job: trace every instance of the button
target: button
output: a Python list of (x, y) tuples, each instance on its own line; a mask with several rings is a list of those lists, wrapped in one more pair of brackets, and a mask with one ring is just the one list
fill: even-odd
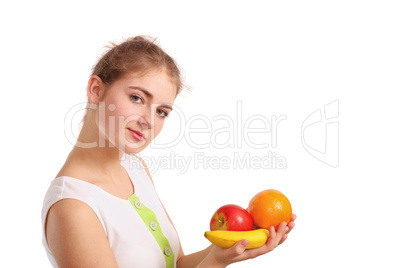
[(171, 250), (169, 246), (166, 246), (164, 249), (164, 251), (165, 255), (169, 257), (171, 254)]
[(138, 200), (135, 200), (134, 204), (137, 209), (141, 209), (143, 205), (142, 205), (141, 201), (137, 199)]
[(154, 232), (157, 228), (157, 223), (155, 221), (151, 221), (150, 223), (150, 227)]

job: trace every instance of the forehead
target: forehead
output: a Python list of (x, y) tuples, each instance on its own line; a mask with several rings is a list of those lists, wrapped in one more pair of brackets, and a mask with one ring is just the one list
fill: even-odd
[(129, 73), (125, 75), (120, 79), (119, 78), (120, 85), (128, 89), (137, 87), (142, 88), (149, 92), (152, 96), (153, 101), (157, 102), (161, 102), (169, 104), (173, 104), (176, 96), (176, 88), (173, 82), (171, 81), (166, 73), (162, 71), (153, 71), (143, 74), (133, 73)]

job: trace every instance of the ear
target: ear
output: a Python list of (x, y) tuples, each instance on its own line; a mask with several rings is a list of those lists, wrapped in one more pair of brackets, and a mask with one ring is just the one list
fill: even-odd
[(104, 92), (104, 84), (100, 78), (99, 76), (94, 75), (92, 76), (91, 76), (88, 82), (87, 89), (87, 91), (88, 101), (93, 104), (99, 104)]

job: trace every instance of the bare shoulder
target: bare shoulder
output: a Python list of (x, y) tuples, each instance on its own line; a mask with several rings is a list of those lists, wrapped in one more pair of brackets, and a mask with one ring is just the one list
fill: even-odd
[(60, 267), (117, 267), (117, 264), (109, 244), (103, 227), (95, 213), (87, 204), (75, 199), (64, 199), (55, 203), (49, 210), (46, 222), (45, 231), (46, 236), (49, 247), (59, 266)]
[(57, 177), (66, 176), (76, 178), (87, 181), (90, 177), (89, 175), (93, 172), (83, 165), (81, 165), (78, 163), (72, 163), (66, 162), (60, 170), (56, 176)]
[(89, 167), (79, 163), (70, 163), (66, 162), (60, 170), (56, 176), (56, 178), (58, 177), (65, 176), (74, 178), (91, 183), (96, 185), (100, 180), (98, 179), (103, 177), (103, 174), (99, 173), (98, 170)]

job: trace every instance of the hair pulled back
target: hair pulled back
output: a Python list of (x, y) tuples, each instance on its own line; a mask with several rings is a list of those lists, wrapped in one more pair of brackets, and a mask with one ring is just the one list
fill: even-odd
[(98, 75), (104, 84), (109, 85), (123, 76), (128, 73), (135, 73), (144, 74), (150, 71), (156, 70), (165, 72), (171, 81), (176, 87), (176, 97), (181, 91), (183, 86), (182, 84), (180, 71), (175, 61), (156, 44), (155, 45), (156, 38), (141, 35), (139, 36), (127, 38), (124, 42), (118, 45), (112, 43), (112, 48), (103, 55), (98, 62), (92, 69), (91, 75)]

